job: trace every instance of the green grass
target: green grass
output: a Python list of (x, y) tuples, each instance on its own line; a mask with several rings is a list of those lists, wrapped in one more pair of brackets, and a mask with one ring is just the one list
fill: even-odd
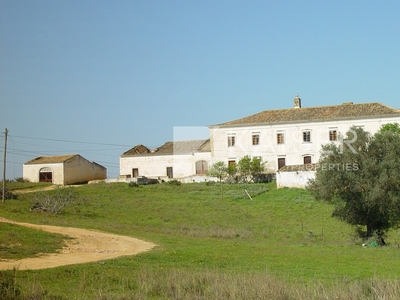
[[(60, 215), (51, 215), (40, 212), (29, 212), (31, 194), (19, 195), (18, 200), (11, 200), (1, 207), (1, 216), (18, 221), (95, 229), (136, 237), (155, 243), (159, 245), (148, 253), (96, 263), (62, 267), (45, 270), (17, 272), (18, 281), (24, 291), (44, 295), (49, 299), (58, 296), (67, 299), (197, 299), (230, 299), (265, 298), (256, 294), (263, 291), (264, 296), (281, 293), (283, 297), (277, 299), (306, 299), (311, 291), (317, 296), (313, 299), (322, 299), (325, 293), (329, 296), (342, 294), (342, 299), (350, 299), (351, 295), (362, 295), (351, 299), (367, 299), (376, 292), (386, 289), (390, 295), (395, 295), (400, 286), (397, 282), (400, 272), (400, 250), (396, 247), (400, 238), (398, 231), (391, 231), (387, 241), (390, 246), (383, 248), (361, 248), (361, 241), (354, 237), (354, 228), (331, 217), (333, 206), (313, 199), (307, 191), (296, 189), (275, 189), (273, 184), (224, 185), (222, 199), (219, 185), (187, 184), (176, 186), (166, 184), (132, 187), (122, 183), (106, 184), (102, 183), (77, 187), (78, 200)], [(269, 283), (270, 290), (266, 291), (265, 281)], [(245, 189), (249, 192), (253, 200), (247, 197)], [(242, 293), (247, 289), (247, 297)]]
[(39, 230), (32, 229), (12, 224), (4, 223), (0, 223), (0, 260), (5, 259), (19, 259), (29, 257), (34, 257), (38, 255), (38, 253), (53, 253), (64, 246), (63, 240), (65, 236), (50, 233)]
[[(50, 183), (38, 183), (26, 182), (6, 181), (6, 186), (9, 190), (13, 191), (17, 190), (34, 189), (39, 189), (53, 185)], [(2, 183), (2, 181), (0, 181), (1, 185)]]

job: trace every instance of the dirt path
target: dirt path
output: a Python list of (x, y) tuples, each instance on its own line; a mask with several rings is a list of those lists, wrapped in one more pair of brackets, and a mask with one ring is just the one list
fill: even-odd
[(9, 261), (0, 260), (0, 270), (16, 268), (20, 270), (33, 269), (38, 269), (51, 268), (60, 266), (105, 260), (127, 255), (134, 255), (144, 251), (148, 251), (153, 248), (155, 244), (147, 242), (131, 237), (117, 235), (91, 230), (67, 227), (63, 227), (44, 225), (40, 225), (25, 223), (11, 221), (0, 217), (0, 222), (5, 222), (28, 227), (65, 235), (73, 238), (65, 240), (66, 246), (58, 253), (48, 254), (38, 257)]

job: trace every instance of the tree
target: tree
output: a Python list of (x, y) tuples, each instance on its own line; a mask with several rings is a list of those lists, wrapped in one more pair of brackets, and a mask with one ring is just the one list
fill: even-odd
[(251, 158), (248, 154), (238, 161), (238, 171), (240, 178), (241, 181), (247, 182), (254, 181), (255, 177), (260, 175), (260, 174), (264, 173), (265, 169), (265, 162), (263, 162), (261, 157), (255, 157)]
[(253, 157), (252, 161), (251, 162), (251, 174), (253, 182), (254, 180), (254, 179), (258, 176), (265, 173), (265, 166), (266, 162), (263, 161), (261, 157)]
[(228, 169), (227, 165), (223, 162), (222, 161), (218, 161), (212, 165), (211, 166), (207, 173), (208, 176), (214, 177), (218, 178), (220, 183), (222, 182), (222, 179), (226, 177), (228, 173)]
[(222, 179), (226, 177), (227, 176), (229, 172), (229, 168), (228, 167), (224, 162), (220, 161), (218, 161), (211, 166), (207, 173), (207, 175), (212, 177), (216, 177), (219, 179), (220, 185), (221, 199), (223, 199), (223, 194)]
[(400, 221), (400, 134), (396, 134), (393, 130), (381, 130), (372, 136), (361, 128), (353, 126), (346, 134), (345, 138), (338, 144), (328, 144), (323, 146), (321, 157), (319, 161), (315, 179), (309, 183), (308, 188), (316, 198), (326, 200), (334, 203), (335, 207), (332, 215), (352, 225), (366, 226), (366, 238), (376, 235), (380, 244), (385, 245), (384, 236), (388, 229), (399, 225)]
[(390, 131), (394, 133), (400, 134), (400, 124), (396, 123), (389, 123), (381, 126), (380, 131), (381, 132)]
[(251, 162), (252, 160), (250, 156), (248, 155), (245, 156), (239, 160), (238, 165), (238, 170), (240, 181), (247, 182), (251, 180)]

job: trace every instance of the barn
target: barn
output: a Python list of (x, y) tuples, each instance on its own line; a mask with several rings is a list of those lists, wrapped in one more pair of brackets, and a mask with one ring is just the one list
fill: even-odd
[(107, 169), (99, 164), (88, 160), (77, 154), (68, 154), (70, 155), (50, 156), (39, 156), (23, 164), (23, 178), (31, 182), (50, 182), (54, 184), (58, 184), (63, 185), (86, 182), (93, 180), (101, 180), (107, 178)]

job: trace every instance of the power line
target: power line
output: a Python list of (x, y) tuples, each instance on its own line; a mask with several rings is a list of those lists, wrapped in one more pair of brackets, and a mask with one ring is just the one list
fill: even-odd
[(99, 145), (114, 146), (119, 147), (124, 146), (128, 147), (127, 145), (121, 144), (102, 143), (95, 142), (77, 141), (72, 140), (54, 139), (46, 138), (30, 137), (22, 136), (12, 135), (12, 137), (29, 139), (40, 140), (50, 141), (59, 142), (75, 143), (82, 144)]

